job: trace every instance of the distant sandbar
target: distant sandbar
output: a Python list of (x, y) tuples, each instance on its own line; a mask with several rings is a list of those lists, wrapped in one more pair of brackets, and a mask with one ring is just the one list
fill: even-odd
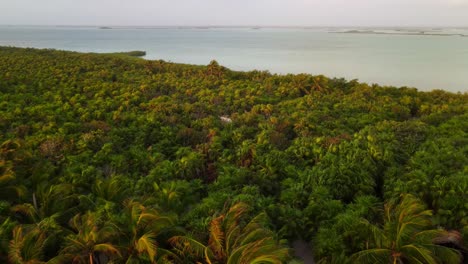
[(447, 37), (451, 36), (468, 37), (468, 35), (467, 34), (455, 33), (435, 33), (423, 31), (409, 32), (402, 32), (399, 30), (397, 30), (401, 32), (386, 32), (370, 30), (350, 30), (346, 31), (329, 31), (329, 33), (351, 34), (367, 34), (388, 35), (403, 35), (424, 36), (440, 36)]

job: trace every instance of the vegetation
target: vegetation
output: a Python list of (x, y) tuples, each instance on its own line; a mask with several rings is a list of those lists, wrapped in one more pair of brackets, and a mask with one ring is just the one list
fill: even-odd
[(457, 263), (467, 259), (468, 235), (468, 94), (455, 94), (439, 90), (424, 93), (412, 88), (387, 87), (305, 74), (293, 75), (277, 75), (259, 71), (237, 72), (224, 68), (214, 61), (207, 66), (197, 66), (139, 59), (120, 54), (88, 54), (60, 51), (0, 47), (0, 263), (297, 263), (301, 261), (291, 245), (298, 240), (309, 242), (317, 263)]
[(146, 56), (146, 52), (144, 51), (130, 51), (128, 52), (123, 52), (113, 53), (115, 54), (119, 54), (126, 55), (134, 57), (141, 57)]

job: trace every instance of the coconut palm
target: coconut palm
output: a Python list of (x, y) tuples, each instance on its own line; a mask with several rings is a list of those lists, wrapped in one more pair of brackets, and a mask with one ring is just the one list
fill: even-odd
[(122, 177), (118, 176), (114, 176), (104, 179), (96, 179), (92, 189), (93, 194), (100, 199), (102, 199), (120, 204), (124, 199), (128, 193), (128, 189), (122, 182)]
[(67, 233), (63, 227), (69, 218), (74, 215), (74, 197), (71, 186), (67, 184), (52, 185), (40, 184), (36, 189), (31, 198), (32, 202), (13, 206), (11, 210), (14, 214), (17, 220), (23, 224), (24, 229), (29, 230), (41, 230), (41, 234), (47, 237), (47, 244), (46, 246), (48, 250), (58, 251), (62, 243), (62, 236)]
[(122, 227), (123, 235), (121, 239), (123, 248), (125, 248), (124, 259), (127, 258), (126, 263), (140, 263), (140, 260), (149, 260), (154, 264), (159, 257), (167, 254), (169, 252), (159, 247), (158, 237), (168, 229), (173, 226), (172, 218), (167, 216), (162, 215), (155, 210), (147, 208), (138, 202), (131, 200), (125, 202), (124, 207)]
[(420, 201), (413, 196), (408, 194), (402, 196), (401, 202), (397, 204), (391, 203), (386, 204), (384, 208), (384, 221), (383, 226), (377, 226), (363, 220), (363, 222), (368, 228), (373, 237), (373, 245), (362, 251), (355, 253), (352, 257), (355, 263), (392, 263), (396, 264), (411, 263), (427, 263), (431, 264), (444, 263), (460, 263), (461, 258), (460, 254), (457, 250), (436, 244), (441, 243), (451, 236), (451, 233), (442, 229), (433, 229), (431, 220), (432, 212), (424, 208)]
[(9, 218), (7, 218), (1, 221), (0, 224), (0, 263), (6, 262), (7, 260), (6, 259), (8, 251), (9, 246), (9, 242), (11, 238), (12, 231), (17, 225), (17, 223), (13, 221)]
[[(73, 231), (74, 232), (66, 237), (65, 245), (59, 257), (60, 261), (58, 262), (79, 264), (86, 263), (92, 264), (96, 263), (105, 262), (108, 260), (120, 255), (120, 253), (116, 246), (110, 243), (117, 232), (116, 227), (108, 223), (102, 223), (93, 212), (88, 212), (83, 215), (79, 214), (73, 217), (70, 221), (70, 225)], [(106, 261), (101, 261), (103, 259)]]
[(288, 258), (289, 250), (278, 242), (274, 237), (273, 232), (263, 227), (262, 223), (265, 221), (266, 214), (261, 214), (255, 217), (245, 225), (241, 224), (247, 210), (247, 205), (242, 203), (237, 203), (230, 208), (228, 212), (212, 219), (209, 226), (209, 237), (207, 245), (189, 236), (175, 236), (169, 240), (181, 256), (187, 258), (195, 256), (199, 262), (203, 261), (208, 264), (214, 263), (241, 264), (266, 263), (283, 263)]
[(14, 166), (24, 158), (28, 156), (28, 153), (21, 149), (21, 145), (19, 141), (15, 140), (7, 140), (0, 144), (0, 200), (3, 199), (11, 200), (11, 198), (15, 198), (24, 194), (25, 190), (23, 185), (20, 185), (14, 181), (16, 178)]
[(10, 263), (19, 264), (35, 264), (46, 263), (42, 260), (43, 256), (43, 251), (47, 238), (44, 232), (43, 232), (38, 228), (34, 228), (28, 231), (27, 231), (21, 226), (16, 226), (13, 230), (13, 237), (9, 244), (8, 254), (8, 258)]
[(23, 194), (24, 194), (24, 187), (19, 185), (16, 185), (14, 182), (16, 177), (14, 172), (12, 162), (7, 161), (0, 159), (0, 200), (2, 199), (6, 199), (10, 200), (13, 197), (19, 196)]
[(154, 194), (152, 195), (156, 198), (156, 202), (162, 209), (167, 210), (174, 211), (178, 209), (184, 209), (181, 200), (181, 194), (178, 188), (178, 182), (173, 181), (165, 185), (153, 183)]
[(74, 204), (76, 196), (73, 193), (73, 187), (69, 184), (65, 184), (49, 185), (44, 183), (37, 186), (36, 190), (32, 192), (31, 203), (28, 203), (17, 205), (12, 208), (13, 212), (25, 216), (29, 222), (38, 224), (43, 221), (48, 219), (53, 221), (60, 220), (64, 222), (74, 215)]

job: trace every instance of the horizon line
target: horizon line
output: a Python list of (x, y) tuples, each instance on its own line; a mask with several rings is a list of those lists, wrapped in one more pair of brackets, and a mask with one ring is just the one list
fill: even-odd
[(347, 28), (360, 28), (364, 27), (373, 28), (468, 28), (468, 25), (449, 25), (451, 26), (443, 25), (219, 25), (213, 24), (209, 25), (205, 24), (189, 25), (178, 25), (174, 24), (160, 25), (128, 25), (106, 24), (0, 24), (0, 26), (21, 26), (42, 27), (40, 26), (49, 27), (125, 27), (129, 28), (138, 27), (156, 28), (169, 27), (196, 28)]

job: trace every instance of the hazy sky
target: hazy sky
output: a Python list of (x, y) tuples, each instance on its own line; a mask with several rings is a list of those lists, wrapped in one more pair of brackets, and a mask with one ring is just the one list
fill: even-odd
[(159, 25), (234, 25), (339, 26), (468, 26), (468, 0), (0, 0), (0, 24), (7, 25)]

